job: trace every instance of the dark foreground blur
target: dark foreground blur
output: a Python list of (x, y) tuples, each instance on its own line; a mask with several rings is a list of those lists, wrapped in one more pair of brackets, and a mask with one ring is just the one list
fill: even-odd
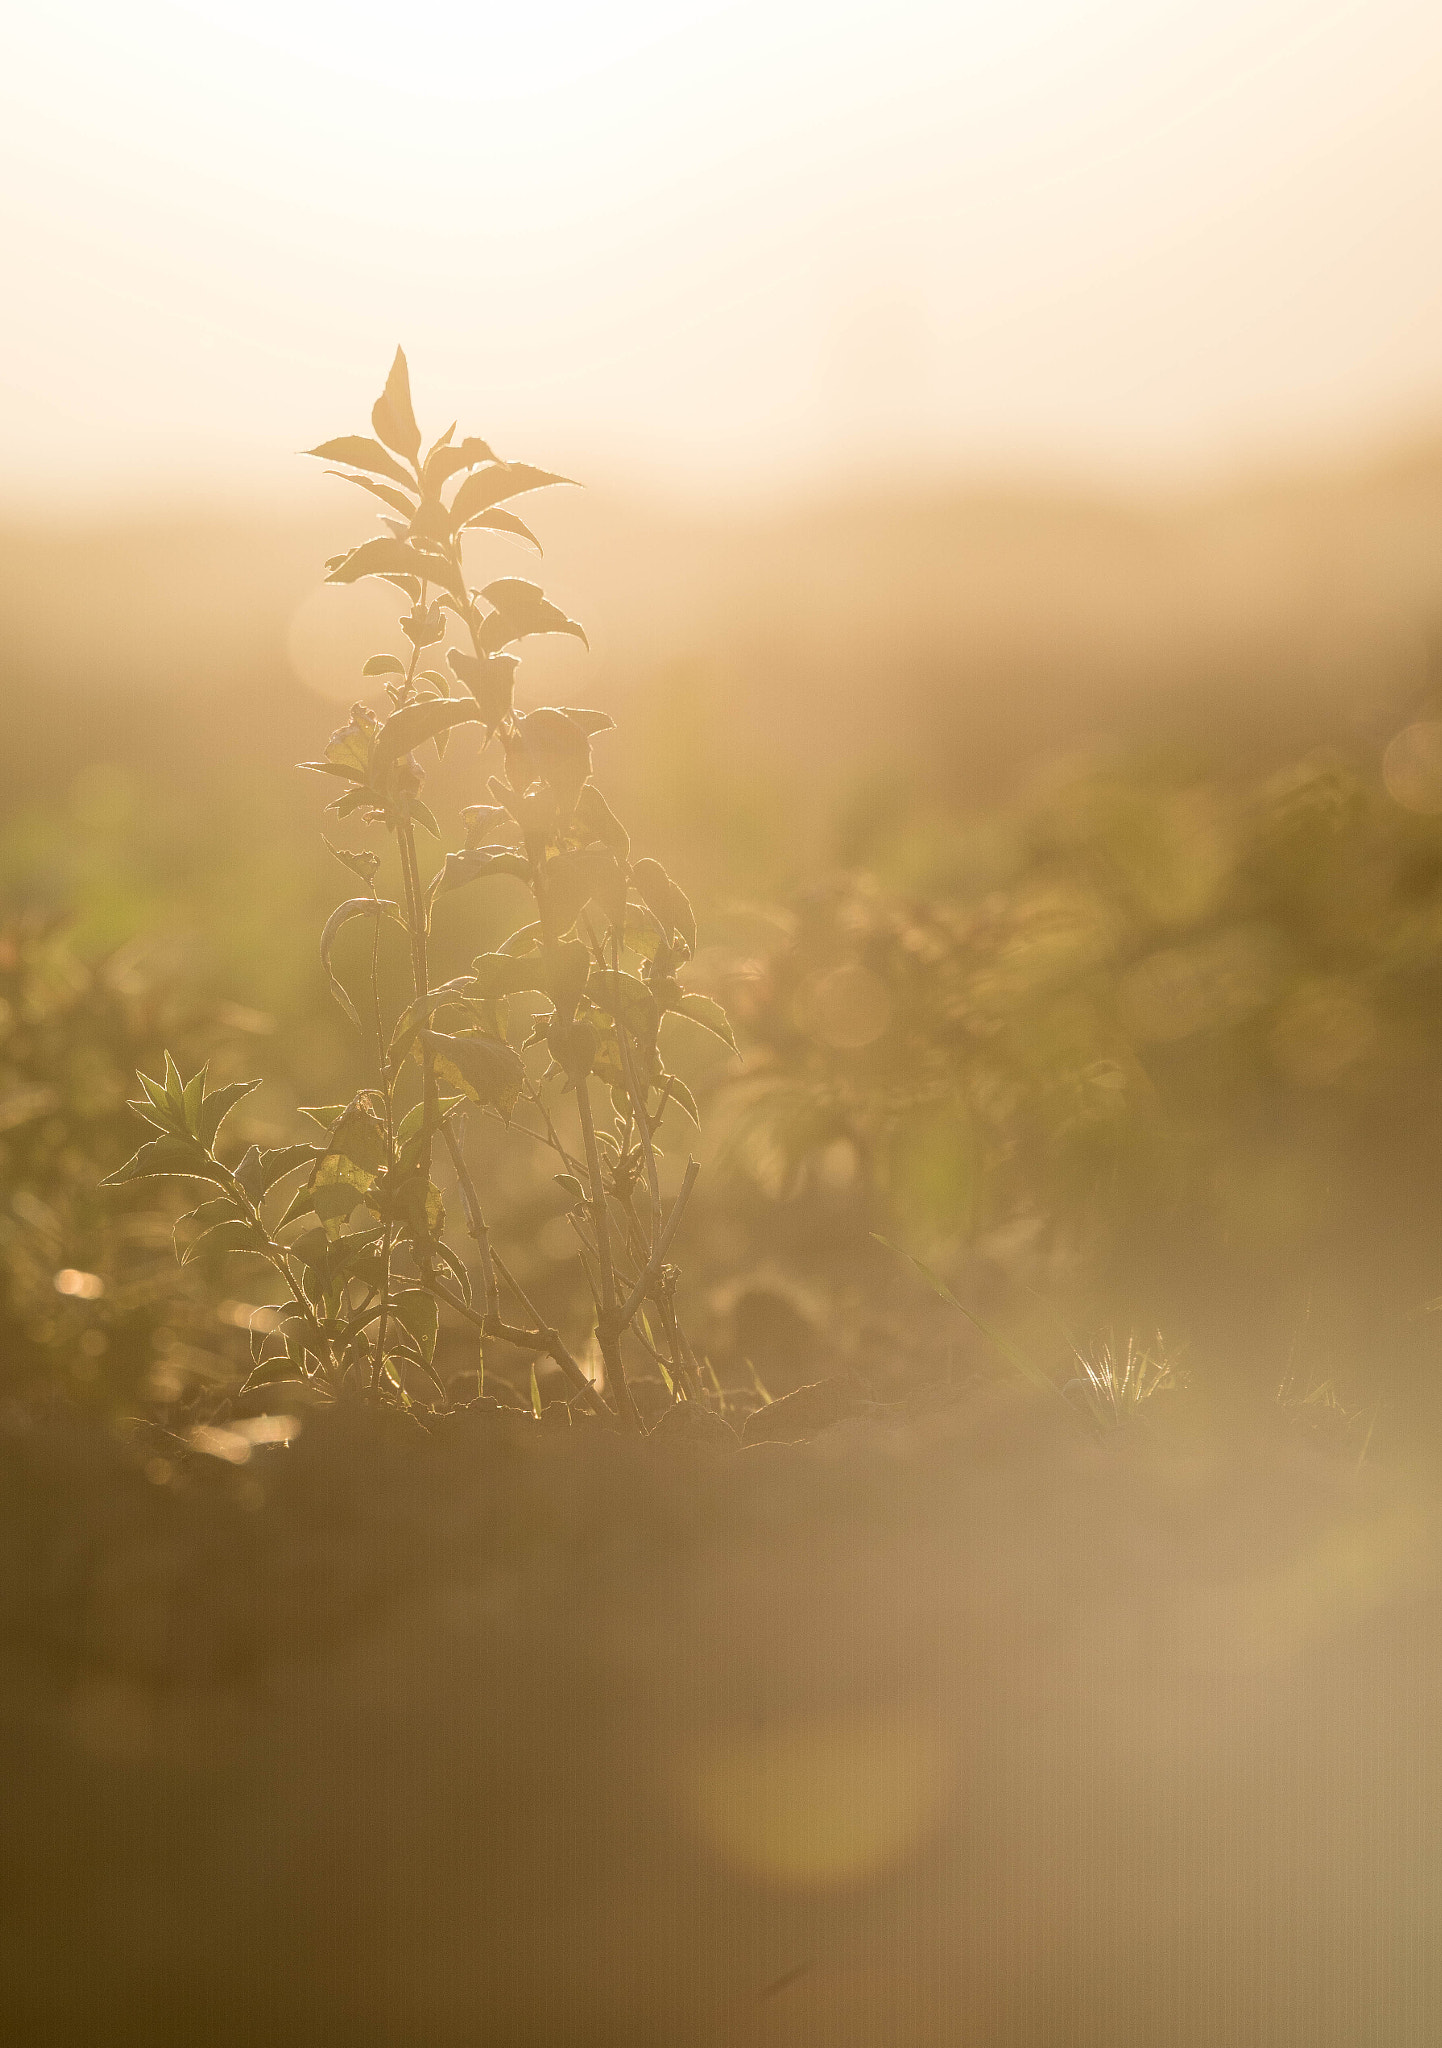
[(1059, 1407), (968, 1391), (833, 1426), (804, 1446), (635, 1445), (579, 1425), (554, 1432), (471, 1409), (424, 1438), (335, 1413), (236, 1470), (211, 1460), (165, 1486), (97, 1443), (7, 1429), (1, 1444), (0, 1718), (7, 1761), (0, 1955), (8, 2039), (166, 2048), (254, 2044), (765, 2044), (1007, 2048), (1416, 2048), (1442, 2026), (1439, 1589), (1436, 1470), (1376, 1469), (1284, 1431), (1231, 1433), (1163, 1395), (1128, 1430), (1099, 1439)]

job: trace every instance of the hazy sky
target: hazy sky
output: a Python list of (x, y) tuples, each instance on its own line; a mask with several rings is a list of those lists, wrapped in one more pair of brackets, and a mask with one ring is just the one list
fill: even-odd
[(362, 423), (397, 338), (411, 355), (423, 425), (461, 420), (516, 455), (728, 489), (853, 468), (978, 466), (1174, 475), (1442, 423), (1442, 7), (1437, 0), (872, 0), (741, 0), (512, 0), (246, 0), (47, 0), (7, 19), (0, 103), (6, 317), (0, 324), (0, 455), (8, 500), (99, 501), (132, 476), (150, 491), (293, 475), (287, 451)]

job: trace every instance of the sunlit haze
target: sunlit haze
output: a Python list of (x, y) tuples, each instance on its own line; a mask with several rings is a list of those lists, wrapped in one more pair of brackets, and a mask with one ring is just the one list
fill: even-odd
[(54, 0), (10, 19), (0, 97), (8, 314), (0, 337), (5, 491), (12, 504), (91, 505), (137, 483), (147, 494), (275, 487), (294, 449), (363, 419), (397, 339), (412, 355), (423, 418), (439, 430), (456, 411), (503, 446), (567, 467), (648, 477), (674, 490), (768, 488), (839, 472), (984, 470), (1169, 479), (1398, 437), (1442, 419), (1442, 13), (1433, 0), (1041, 0), (802, 4), (797, 0), (381, 7), (376, 0), (143, 0), (124, 8)]

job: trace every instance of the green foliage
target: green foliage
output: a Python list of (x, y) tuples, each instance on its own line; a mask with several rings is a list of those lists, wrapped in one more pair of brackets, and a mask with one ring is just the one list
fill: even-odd
[(170, 1214), (160, 1203), (155, 1183), (139, 1176), (159, 1170), (155, 1148), (171, 1147), (171, 1171), (210, 1170), (199, 1137), (235, 1096), (222, 1089), (202, 1103), (200, 1086), (186, 1092), (173, 1065), (138, 1106), (157, 1136), (113, 1181), (126, 1187), (120, 1198), (98, 1192), (127, 1138), (126, 1092), (138, 1058), (158, 1057), (162, 1030), (189, 1039), (215, 1027), (132, 950), (87, 965), (70, 946), (62, 921), (31, 914), (0, 922), (0, 1391), (38, 1400), (62, 1390), (105, 1408), (132, 1404), (169, 1380), (178, 1354), (216, 1376), (229, 1370), (212, 1303), (174, 1269)]
[[(639, 1421), (627, 1367), (655, 1362), (672, 1398), (701, 1399), (697, 1361), (676, 1313), (671, 1245), (697, 1173), (690, 1164), (668, 1209), (663, 1198), (660, 1129), (671, 1108), (696, 1121), (696, 1101), (662, 1056), (660, 1024), (670, 1012), (735, 1046), (722, 1006), (680, 981), (698, 940), (690, 901), (655, 859), (630, 860), (631, 840), (593, 779), (592, 741), (614, 723), (605, 712), (565, 705), (515, 709), (516, 645), (537, 635), (587, 636), (535, 583), (506, 576), (473, 588), (463, 550), (465, 536), (497, 531), (534, 542), (507, 502), (567, 479), (497, 457), (485, 442), (448, 432), (423, 453), (404, 356), (399, 350), (371, 419), (376, 437), (342, 436), (311, 451), (389, 509), (384, 531), (326, 564), (333, 584), (380, 578), (408, 601), (398, 623), (409, 652), (377, 651), (362, 667), (385, 701), (358, 700), (310, 769), (343, 785), (328, 808), (384, 836), (383, 849), (331, 849), (366, 888), (334, 909), (320, 938), (321, 962), (334, 997), (371, 1058), (374, 1079), (347, 1103), (306, 1112), (324, 1140), (222, 1157), (223, 1119), (256, 1082), (209, 1089), (204, 1069), (184, 1080), (172, 1059), (132, 1108), (155, 1132), (109, 1184), (164, 1176), (203, 1182), (212, 1192), (187, 1216), (187, 1259), (217, 1252), (260, 1260), (284, 1293), (255, 1346), (251, 1388), (293, 1382), (322, 1399), (357, 1385), (378, 1401), (447, 1401), (435, 1363), (441, 1316), (531, 1354), (531, 1406), (543, 1412), (534, 1360), (549, 1355), (585, 1407), (633, 1428)], [(605, 1389), (592, 1382), (495, 1253), (464, 1143), (468, 1111), (521, 1129), (553, 1151), (591, 1293)], [(431, 918), (438, 898), (501, 877), (528, 890), (533, 914), (460, 978), (432, 978)], [(421, 750), (477, 727), (474, 779), (491, 800), (463, 806), (464, 842), (426, 878), (415, 833), (442, 834), (424, 802)], [(388, 1017), (380, 950), (403, 933), (412, 982), (409, 1001)], [(345, 984), (334, 959), (353, 923), (369, 926), (369, 971), (361, 988)], [(445, 1238), (447, 1169), (475, 1252), (477, 1276)], [(397, 876), (393, 895), (378, 894), (377, 877), (387, 860)], [(480, 780), (493, 745), (502, 771)], [(645, 1303), (654, 1309), (665, 1351), (654, 1341)]]

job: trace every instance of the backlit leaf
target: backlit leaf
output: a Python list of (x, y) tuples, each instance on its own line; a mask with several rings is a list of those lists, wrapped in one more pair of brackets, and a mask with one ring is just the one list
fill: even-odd
[(346, 436), (330, 440), (306, 452), (311, 456), (385, 476), (395, 482), (414, 490), (414, 480), (379, 442), (363, 436)]
[(460, 528), (474, 521), (483, 513), (525, 492), (554, 484), (567, 484), (575, 481), (522, 463), (496, 462), (466, 478), (457, 491), (451, 506), (452, 526)]
[(452, 1036), (428, 1030), (421, 1035), (440, 1078), (479, 1105), (495, 1107), (508, 1121), (524, 1082), (524, 1065), (515, 1049), (503, 1041), (474, 1035)]
[(384, 390), (372, 411), (372, 425), (384, 445), (413, 461), (420, 457), (421, 439), (412, 406), (408, 370), (403, 350), (398, 347)]

